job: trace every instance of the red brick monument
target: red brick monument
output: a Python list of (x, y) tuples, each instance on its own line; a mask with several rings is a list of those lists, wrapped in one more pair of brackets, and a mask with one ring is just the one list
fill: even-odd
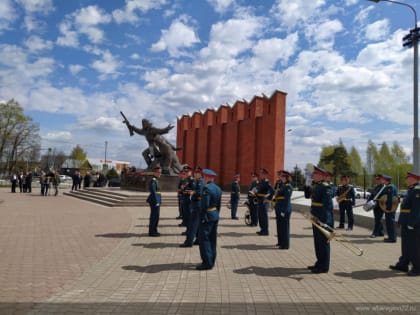
[(208, 108), (204, 113), (196, 112), (191, 116), (185, 115), (177, 119), (177, 146), (184, 148), (176, 153), (181, 163), (187, 163), (192, 166), (199, 166), (212, 169), (218, 174), (217, 181), (221, 186), (231, 185), (233, 174), (241, 173), (242, 182), (246, 185), (251, 181), (250, 173), (263, 167), (270, 171), (270, 181), (274, 184), (276, 177), (274, 172), (284, 168), (285, 121), (286, 109), (286, 93), (276, 90), (271, 97), (263, 96), (255, 96), (250, 102), (238, 101), (232, 106), (223, 105), (216, 110)]

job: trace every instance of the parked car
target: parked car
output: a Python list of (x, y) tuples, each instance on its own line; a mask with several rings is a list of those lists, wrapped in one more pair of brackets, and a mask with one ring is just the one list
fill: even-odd
[(108, 183), (108, 187), (120, 187), (120, 179), (118, 178), (113, 178), (109, 180)]
[(66, 181), (70, 181), (73, 179), (69, 176), (65, 175), (58, 175), (60, 176), (60, 180), (61, 182)]
[(357, 199), (364, 198), (368, 199), (370, 197), (371, 193), (367, 191), (365, 191), (361, 188), (354, 188), (355, 190), (355, 196)]

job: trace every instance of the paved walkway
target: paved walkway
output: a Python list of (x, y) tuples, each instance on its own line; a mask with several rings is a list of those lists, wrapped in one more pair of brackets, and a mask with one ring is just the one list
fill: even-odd
[[(270, 236), (256, 236), (256, 228), (245, 226), (244, 221), (230, 221), (227, 209), (223, 209), (219, 226), (218, 255), (215, 269), (208, 271), (196, 271), (194, 266), (200, 262), (198, 248), (181, 248), (177, 246), (184, 241), (176, 216), (177, 208), (163, 206), (160, 224), (161, 238), (147, 237), (148, 208), (108, 208), (61, 195), (57, 197), (43, 197), (36, 194), (11, 194), (7, 189), (0, 189), (0, 314), (304, 314), (396, 314), (403, 313), (420, 314), (420, 278), (414, 278), (389, 270), (388, 265), (394, 263), (399, 256), (400, 244), (384, 244), (381, 238), (369, 239), (370, 229), (357, 226), (352, 232), (343, 232), (356, 246), (364, 248), (364, 255), (359, 257), (337, 242), (332, 240), (331, 268), (329, 274), (312, 274), (305, 267), (315, 263), (311, 225), (299, 212), (293, 213), (291, 223), (291, 250), (280, 250), (275, 247), (275, 222), (271, 211)], [(239, 214), (243, 217), (244, 208), (239, 208)]]

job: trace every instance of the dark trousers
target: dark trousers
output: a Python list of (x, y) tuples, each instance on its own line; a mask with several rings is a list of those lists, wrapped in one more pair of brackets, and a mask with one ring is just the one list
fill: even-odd
[(420, 273), (420, 226), (418, 226), (412, 230), (408, 230), (409, 236), (409, 246), (408, 244), (410, 259), (413, 265), (412, 271), (416, 273)]
[(199, 230), (200, 218), (200, 209), (199, 204), (193, 204), (191, 208), (192, 208), (192, 210), (190, 216), (190, 221), (191, 221), (189, 226), (187, 226), (187, 236), (185, 242), (185, 244), (189, 245), (193, 245), (194, 240), (197, 238), (198, 230)]
[(253, 225), (257, 226), (259, 222), (258, 217), (258, 206), (254, 202), (252, 198), (250, 201), (249, 199), (249, 205), (251, 220), (251, 225)]
[(149, 235), (158, 233), (158, 226), (160, 215), (160, 206), (157, 206), (151, 203), (150, 208), (149, 227)]
[(268, 235), (269, 233), (269, 223), (268, 212), (270, 204), (269, 202), (265, 202), (264, 204), (263, 200), (259, 200), (258, 203), (258, 213), (259, 223), (261, 231), (259, 232), (264, 235)]
[(212, 268), (214, 266), (217, 254), (217, 233), (218, 221), (212, 221), (208, 222), (200, 223), (199, 232), (199, 246), (201, 259), (204, 266)]
[(385, 221), (388, 237), (388, 238), (392, 240), (396, 240), (397, 236), (396, 232), (395, 213), (396, 212), (392, 212), (390, 213), (385, 213)]
[(188, 226), (191, 222), (190, 220), (191, 212), (191, 201), (189, 198), (189, 196), (185, 197), (185, 195), (182, 200), (182, 223), (188, 230)]
[(330, 243), (329, 243), (327, 238), (326, 237), (317, 227), (313, 225), (313, 229), (314, 243), (316, 259), (315, 267), (322, 270), (327, 271), (329, 270), (330, 260)]
[(239, 199), (236, 195), (234, 198), (232, 195), (231, 200), (231, 218), (233, 218), (237, 217), (237, 211)]
[(354, 220), (352, 203), (349, 201), (346, 200), (341, 202), (340, 201), (339, 206), (340, 217), (339, 226), (340, 228), (344, 228), (345, 222), (345, 217), (347, 213), (347, 216), (348, 228), (353, 228)]
[(15, 193), (16, 191), (17, 182), (16, 181), (12, 181), (11, 190), (12, 193)]
[(373, 210), (374, 216), (374, 229), (372, 233), (374, 235), (378, 236), (382, 236), (384, 235), (383, 228), (382, 220), (383, 216), (383, 211), (377, 207), (376, 206)]
[(409, 246), (410, 242), (409, 237), (410, 237), (407, 225), (401, 225), (401, 255), (399, 258), (397, 265), (403, 267), (408, 267), (408, 266), (410, 262), (410, 255)]
[(277, 236), (279, 247), (285, 248), (289, 248), (290, 238), (290, 217), (291, 213), (284, 212), (280, 212), (282, 211), (276, 209), (276, 214), (277, 232)]

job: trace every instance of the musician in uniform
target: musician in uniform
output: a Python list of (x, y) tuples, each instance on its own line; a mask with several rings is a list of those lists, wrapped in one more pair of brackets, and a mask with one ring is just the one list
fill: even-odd
[[(332, 201), (331, 185), (325, 180), (328, 175), (326, 171), (318, 167), (314, 166), (314, 170), (312, 176), (313, 185), (311, 195), (311, 206), (310, 210), (311, 214), (318, 225), (327, 230), (331, 230), (331, 225), (333, 224), (332, 211), (333, 204)], [(319, 227), (313, 224), (312, 228), (313, 228), (314, 243), (316, 258), (316, 264), (307, 267), (313, 273), (326, 273), (329, 271), (330, 261), (330, 244), (328, 239), (320, 229)]]
[(202, 171), (201, 167), (197, 167), (194, 171), (194, 188), (193, 193), (191, 196), (191, 227), (187, 231), (186, 239), (184, 243), (179, 246), (184, 247), (191, 247), (195, 244), (198, 244), (198, 232), (200, 221), (201, 206), (202, 194), (204, 186), (204, 181), (202, 177)]
[[(188, 236), (191, 232), (193, 219), (192, 221), (192, 203), (191, 198), (194, 193), (195, 184), (195, 180), (192, 174), (192, 168), (188, 165), (186, 165), (182, 168), (186, 175), (184, 184), (182, 188), (183, 194), (183, 201), (182, 205), (183, 211), (183, 222), (186, 227), (186, 231), (181, 234), (186, 235)], [(193, 244), (188, 244), (184, 243), (180, 244), (180, 247), (191, 247)]]
[(376, 174), (375, 177), (375, 187), (372, 194), (368, 197), (367, 202), (371, 201), (375, 201), (375, 205), (373, 209), (374, 217), (374, 228), (372, 233), (369, 238), (375, 238), (378, 236), (384, 236), (383, 226), (382, 221), (383, 216), (383, 212), (376, 201), (377, 198), (378, 198), (384, 187), (381, 180), (382, 176), (381, 174)]
[(249, 208), (250, 210), (251, 222), (250, 226), (257, 226), (258, 224), (258, 202), (256, 194), (256, 188), (258, 184), (258, 176), (255, 172), (251, 173), (252, 181), (249, 187), (248, 192), (248, 197), (247, 195)]
[(335, 194), (337, 197), (337, 201), (339, 206), (339, 210), (340, 216), (339, 225), (336, 229), (344, 229), (345, 225), (345, 216), (347, 213), (347, 217), (348, 223), (347, 230), (350, 231), (353, 229), (354, 220), (353, 211), (353, 207), (355, 204), (355, 191), (353, 186), (349, 184), (351, 178), (347, 175), (341, 175), (341, 185), (339, 185)]
[(205, 185), (203, 189), (201, 209), (201, 213), (200, 217), (201, 221), (199, 229), (199, 246), (202, 263), (195, 268), (198, 270), (208, 270), (213, 268), (214, 266), (217, 254), (217, 230), (221, 205), (222, 189), (214, 183), (214, 179), (217, 173), (209, 169), (204, 169), (202, 172), (204, 179)]
[(291, 204), (291, 197), (293, 192), (293, 188), (291, 184), (291, 174), (288, 172), (283, 170), (277, 172), (278, 176), (278, 180), (275, 186), (275, 192), (274, 196), (275, 204), (274, 209), (275, 207), (277, 230), (277, 235), (278, 241), (277, 246), (281, 249), (289, 249), (290, 237), (290, 228)]
[(230, 199), (231, 209), (231, 219), (236, 220), (238, 220), (237, 213), (238, 204), (240, 199), (240, 188), (239, 184), (240, 178), (240, 174), (236, 174), (233, 178), (233, 181), (231, 185), (231, 195)]
[(270, 183), (268, 178), (269, 172), (264, 168), (260, 168), (260, 180), (257, 186), (256, 192), (258, 203), (257, 208), (258, 206), (258, 215), (260, 227), (261, 230), (255, 233), (261, 236), (265, 236), (269, 235), (269, 220), (268, 213), (270, 206), (271, 200), (273, 197), (274, 189)]
[[(182, 208), (183, 198), (183, 187), (185, 180), (185, 172), (182, 170), (181, 170), (178, 175), (179, 179), (178, 184), (178, 206), (179, 214), (177, 218), (175, 219), (183, 219), (183, 212)], [(179, 226), (183, 226), (183, 225), (182, 221), (179, 225)]]
[[(420, 197), (420, 187), (419, 183), (420, 179), (420, 175), (416, 174), (412, 172), (408, 172), (406, 178), (406, 183), (408, 187), (407, 195), (402, 201), (400, 209), (400, 215), (398, 221), (401, 227), (401, 255), (397, 263), (389, 266), (389, 269), (407, 272), (409, 276), (416, 276), (420, 275)], [(411, 261), (413, 268), (409, 272), (409, 265)]]
[(395, 212), (396, 211), (392, 210), (393, 204), (393, 199), (397, 197), (397, 190), (395, 186), (391, 183), (392, 177), (383, 174), (381, 177), (381, 182), (386, 186), (382, 192), (379, 197), (380, 198), (385, 195), (386, 197), (385, 206), (386, 204), (386, 209), (382, 209), (385, 213), (385, 221), (388, 238), (384, 238), (384, 242), (389, 243), (395, 243), (397, 238), (395, 218)]
[(149, 229), (149, 236), (156, 237), (160, 236), (160, 234), (157, 230), (160, 216), (161, 194), (160, 190), (159, 179), (161, 175), (161, 170), (160, 166), (154, 166), (153, 176), (149, 183), (149, 191), (150, 193), (147, 200), (150, 206)]

